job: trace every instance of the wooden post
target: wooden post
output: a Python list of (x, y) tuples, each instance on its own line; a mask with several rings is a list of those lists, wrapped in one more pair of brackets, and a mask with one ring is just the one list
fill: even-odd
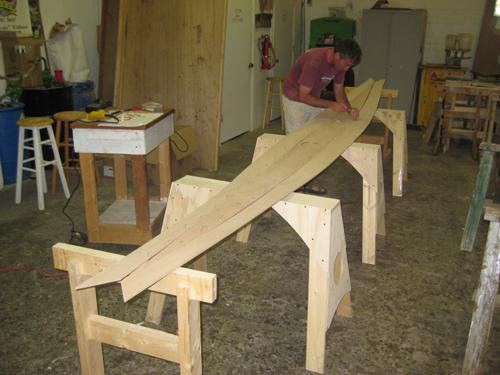
[(202, 375), (201, 339), (200, 302), (189, 299), (189, 290), (187, 286), (182, 284), (177, 286), (177, 306), (178, 326), (180, 361), (180, 373), (183, 375)]
[(144, 155), (132, 155), (133, 181), (135, 213), (136, 219), (135, 226), (141, 231), (147, 232), (150, 228), (150, 214), (147, 179), (146, 166), (146, 160)]
[(165, 304), (166, 298), (164, 294), (154, 292), (150, 292), (150, 295), (146, 314), (145, 321), (158, 325), (162, 322), (161, 321)]
[(380, 120), (393, 134), (393, 145), (394, 149), (393, 156), (393, 165), (392, 192), (393, 196), (397, 196), (401, 197), (403, 194), (403, 182), (408, 180), (407, 164), (408, 160), (407, 141), (406, 118), (405, 111), (397, 110), (381, 109), (379, 108), (375, 113), (374, 117)]
[(159, 179), (160, 185), (159, 187), (161, 200), (167, 199), (170, 188), (171, 182), (171, 175), (170, 150), (170, 140), (168, 139), (158, 146), (158, 157)]
[(385, 201), (382, 166), (382, 158), (380, 146), (368, 144), (355, 143), (341, 155), (363, 176), (363, 202), (362, 225), (362, 262), (366, 264), (375, 264), (376, 252), (376, 234), (385, 235)]
[(460, 247), (464, 251), (472, 251), (480, 220), (483, 209), (485, 197), (487, 191), (494, 159), (496, 153), (500, 152), (500, 145), (481, 143), (479, 148), (483, 152), (480, 162), (479, 171), (477, 176), (474, 190), (468, 212)]
[(128, 199), (127, 179), (126, 166), (126, 162), (125, 155), (113, 155), (114, 165), (115, 190), (116, 199)]
[(465, 375), (473, 375), (480, 374), (482, 360), (486, 351), (490, 331), (492, 322), (498, 288), (500, 269), (500, 205), (486, 207), (485, 219), (490, 221), (486, 246), (480, 278), (480, 285), (475, 294), (475, 301), (476, 305), (473, 313), (467, 345), (462, 373)]
[(262, 124), (262, 129), (265, 129), (266, 125), (270, 122), (269, 121), (271, 115), (272, 97), (272, 82), (268, 77), (267, 80), (267, 84), (266, 97), (264, 107), (264, 114)]
[(281, 129), (284, 130), (286, 129), (285, 124), (284, 110), (283, 101), (284, 90), (283, 89), (284, 79), (280, 79), (278, 82), (279, 88), (279, 96), (278, 100), (280, 109), (280, 117)]
[(68, 266), (70, 286), (73, 308), (81, 368), (82, 375), (95, 375), (104, 374), (104, 364), (101, 343), (90, 339), (89, 336), (87, 322), (90, 316), (98, 313), (97, 302), (95, 288), (91, 288), (79, 291), (75, 289), (78, 284), (86, 279), (82, 272), (83, 265), (77, 261), (72, 261)]
[(99, 238), (99, 214), (97, 204), (97, 190), (95, 176), (95, 159), (93, 154), (87, 153), (80, 153), (79, 157), (80, 159), (80, 164), (84, 197), (85, 214), (87, 227), (88, 236), (90, 242), (97, 241)]

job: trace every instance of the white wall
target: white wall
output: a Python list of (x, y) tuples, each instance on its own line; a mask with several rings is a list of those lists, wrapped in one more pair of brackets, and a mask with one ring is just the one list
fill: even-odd
[[(90, 71), (90, 79), (94, 82), (97, 88), (98, 79), (99, 59), (97, 51), (97, 38), (96, 27), (100, 22), (101, 0), (39, 0), (43, 24), (47, 39), (50, 31), (55, 22), (64, 23), (66, 19), (71, 18), (73, 22), (79, 25), (83, 34)], [(4, 75), (5, 72), (2, 53), (0, 48), (0, 75)], [(3, 93), (5, 89), (5, 81), (0, 79), (0, 93)], [(42, 55), (45, 51), (42, 47)]]
[[(445, 44), (445, 35), (453, 33), (473, 33), (472, 51), (467, 56), (473, 56), (477, 45), (486, 0), (389, 0), (389, 5), (393, 7), (423, 9), (427, 10), (427, 27), (423, 59), (424, 63), (444, 64), (445, 58), (444, 48)], [(328, 7), (344, 7), (346, 11), (346, 16), (355, 20), (357, 29), (355, 40), (361, 36), (361, 19), (363, 9), (370, 9), (377, 0), (310, 0), (310, 4), (306, 4), (305, 8), (306, 22), (306, 34), (305, 43), (309, 42), (309, 27), (311, 19), (328, 16)], [(463, 60), (463, 66), (471, 68), (473, 59)]]
[(72, 22), (80, 27), (83, 35), (90, 71), (90, 80), (94, 81), (96, 87), (98, 82), (99, 57), (97, 51), (97, 35), (96, 26), (100, 24), (101, 0), (39, 0), (43, 24), (47, 39), (51, 29), (56, 22), (63, 23), (70, 17)]
[[(260, 127), (262, 123), (264, 110), (264, 104), (267, 86), (266, 77), (276, 75), (286, 75), (288, 68), (283, 67), (292, 67), (295, 49), (293, 44), (294, 38), (293, 32), (298, 26), (293, 25), (301, 22), (295, 18), (300, 16), (294, 13), (300, 12), (300, 5), (296, 6), (299, 0), (274, 0), (274, 4), (272, 26), (279, 22), (287, 24), (290, 30), (289, 38), (292, 40), (284, 43), (287, 46), (281, 46), (278, 40), (284, 40), (283, 36), (275, 35), (273, 28), (263, 28), (253, 29), (253, 34), (252, 38), (253, 42), (253, 59), (254, 67), (252, 72), (253, 80), (253, 85), (251, 94), (252, 100), (251, 106), (252, 110), (252, 130)], [(280, 64), (279, 68), (284, 69), (261, 70), (261, 58), (260, 53), (257, 47), (259, 37), (264, 34), (270, 34), (274, 49), (279, 52)], [(254, 0), (254, 13), (260, 13), (259, 0)], [(278, 113), (272, 113), (272, 119), (280, 114)], [(289, 49), (289, 51), (283, 51), (282, 47)]]

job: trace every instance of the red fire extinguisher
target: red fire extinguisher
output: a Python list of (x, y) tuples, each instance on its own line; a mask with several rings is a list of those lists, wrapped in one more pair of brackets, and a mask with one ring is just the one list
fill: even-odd
[(258, 41), (259, 49), (261, 53), (261, 70), (268, 70), (275, 66), (277, 62), (274, 49), (271, 42), (269, 35), (262, 35)]

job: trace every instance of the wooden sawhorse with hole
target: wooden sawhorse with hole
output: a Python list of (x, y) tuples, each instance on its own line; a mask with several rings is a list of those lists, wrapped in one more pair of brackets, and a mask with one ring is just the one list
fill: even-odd
[(178, 331), (177, 335), (106, 317), (98, 314), (98, 309), (95, 288), (76, 290), (76, 286), (91, 276), (103, 270), (124, 256), (66, 244), (58, 243), (52, 248), (55, 269), (68, 270), (82, 375), (95, 375), (104, 374), (104, 364), (102, 350), (102, 343), (141, 353), (180, 364), (180, 374), (202, 374), (201, 337), (200, 302), (213, 303), (216, 299), (216, 275), (190, 269), (180, 268), (148, 289), (156, 293), (173, 295), (177, 297), (177, 311)]
[[(384, 127), (384, 132), (383, 136), (369, 135), (362, 134), (356, 141), (362, 143), (377, 144), (382, 146), (382, 151), (383, 159), (386, 160), (390, 154), (389, 145), (389, 130), (388, 126)], [(386, 103), (386, 109), (392, 109), (393, 100), (399, 98), (399, 90), (391, 89), (383, 89), (382, 92), (381, 98), (385, 99)], [(346, 88), (347, 92), (351, 88)], [(377, 120), (380, 122), (380, 120), (376, 119)]]
[[(385, 235), (385, 200), (381, 149), (379, 145), (357, 143), (353, 143), (342, 155), (360, 174), (363, 179), (362, 244), (362, 262), (368, 264), (375, 264), (376, 250), (376, 235)], [(283, 137), (283, 135), (267, 134), (262, 134), (257, 140), (253, 160), (254, 161)], [(249, 224), (238, 232), (237, 240), (241, 242), (247, 242), (251, 228), (251, 224)]]
[[(292, 193), (285, 199), (272, 206), (292, 227), (304, 241), (310, 250), (309, 265), (308, 320), (307, 327), (306, 368), (311, 371), (323, 373), (324, 369), (326, 334), (335, 314), (351, 317), (352, 313), (350, 298), (350, 283), (340, 202), (335, 199)], [(164, 222), (164, 231), (177, 221), (194, 210), (223, 188), (227, 182), (191, 176), (186, 176), (172, 184)], [(165, 296), (152, 292), (150, 299), (146, 321), (157, 324), (161, 321)], [(195, 267), (206, 269), (206, 258), (205, 254), (196, 260)]]
[(408, 161), (407, 140), (406, 117), (406, 111), (402, 110), (396, 110), (392, 109), (392, 101), (399, 97), (399, 90), (383, 89), (381, 97), (386, 99), (387, 108), (378, 108), (374, 115), (374, 119), (384, 124), (384, 136), (378, 136), (361, 135), (356, 142), (383, 145), (383, 157), (385, 161), (388, 156), (389, 130), (392, 134), (393, 148), (392, 156), (393, 162), (392, 195), (400, 197), (403, 195), (403, 183), (408, 180), (408, 174), (407, 167)]

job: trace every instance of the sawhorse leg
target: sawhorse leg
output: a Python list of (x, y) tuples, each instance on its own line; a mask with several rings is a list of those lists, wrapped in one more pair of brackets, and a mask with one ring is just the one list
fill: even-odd
[(480, 221), (481, 216), (492, 170), (493, 163), (496, 153), (500, 151), (500, 145), (481, 143), (480, 148), (483, 152), (480, 162), (479, 171), (477, 176), (474, 190), (471, 202), (469, 208), (460, 247), (464, 251), (472, 251)]
[(363, 176), (363, 202), (362, 225), (362, 263), (369, 264), (375, 264), (376, 254), (376, 234), (385, 235), (385, 201), (382, 160), (381, 150), (379, 145), (355, 143), (341, 155)]
[(407, 166), (408, 160), (407, 141), (406, 118), (405, 111), (398, 110), (384, 109), (379, 108), (375, 113), (375, 117), (381, 121), (393, 134), (393, 168), (392, 191), (392, 195), (401, 197), (403, 194), (403, 182), (407, 182), (408, 178)]
[(485, 219), (490, 221), (486, 246), (480, 278), (480, 285), (475, 298), (476, 306), (472, 317), (462, 373), (465, 375), (475, 374), (479, 374), (481, 369), (481, 362), (487, 347), (488, 339), (492, 322), (498, 288), (500, 269), (500, 206), (496, 205), (496, 207), (486, 207)]

